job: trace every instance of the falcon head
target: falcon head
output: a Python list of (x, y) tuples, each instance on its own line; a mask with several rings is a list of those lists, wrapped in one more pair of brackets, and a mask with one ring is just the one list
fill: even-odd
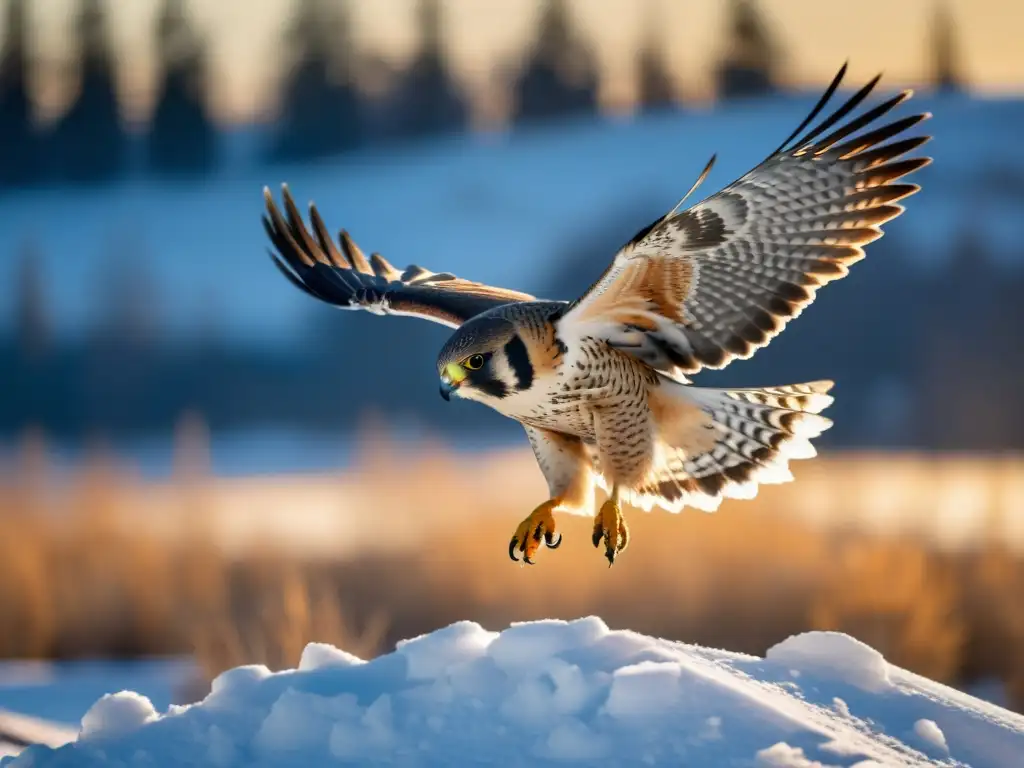
[(468, 321), (457, 329), (439, 353), (437, 367), (440, 378), (440, 394), (447, 401), (452, 395), (485, 402), (500, 400), (515, 392), (525, 389), (532, 383), (533, 372), (524, 343), (518, 334), (514, 323), (503, 317), (485, 313)]

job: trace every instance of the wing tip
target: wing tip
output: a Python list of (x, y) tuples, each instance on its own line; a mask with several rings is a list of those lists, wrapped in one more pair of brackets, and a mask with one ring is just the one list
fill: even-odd
[(812, 390), (812, 392), (816, 394), (829, 394), (835, 385), (835, 381), (830, 379), (819, 379), (808, 382), (804, 385)]

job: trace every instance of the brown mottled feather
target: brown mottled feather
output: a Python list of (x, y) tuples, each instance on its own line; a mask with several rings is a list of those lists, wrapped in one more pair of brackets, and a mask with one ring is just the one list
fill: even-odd
[(796, 138), (812, 122), (836, 90), (845, 72), (844, 66), (808, 118), (780, 148), (759, 165), (721, 191), (687, 209), (672, 212), (643, 230), (619, 252), (607, 271), (565, 314), (559, 325), (567, 340), (587, 336), (600, 339), (671, 375), (694, 373), (706, 367), (722, 368), (735, 358), (748, 358), (778, 334), (814, 300), (818, 288), (847, 274), (850, 265), (863, 258), (865, 246), (883, 235), (881, 226), (904, 212), (898, 201), (917, 192), (917, 184), (894, 183), (931, 162), (928, 157), (903, 157), (930, 139), (920, 135), (888, 141), (930, 116), (926, 113), (900, 118), (855, 136), (909, 97), (907, 90), (856, 116), (850, 117), (878, 82), (876, 77), (802, 138)]
[(678, 323), (686, 322), (684, 303), (693, 284), (694, 270), (692, 259), (685, 257), (662, 256), (657, 254), (624, 261), (616, 267), (616, 274), (603, 291), (597, 294), (585, 305), (579, 319), (585, 322), (593, 320), (613, 322), (654, 331), (655, 327), (648, 313), (654, 313)]

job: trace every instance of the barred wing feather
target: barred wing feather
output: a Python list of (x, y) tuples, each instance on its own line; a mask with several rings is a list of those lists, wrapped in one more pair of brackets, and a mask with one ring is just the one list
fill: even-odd
[(274, 263), (291, 283), (309, 295), (340, 308), (365, 310), (375, 313), (418, 317), (452, 327), (457, 327), (473, 316), (499, 305), (534, 300), (532, 295), (462, 279), (450, 273), (436, 273), (414, 264), (401, 271), (375, 252), (368, 258), (343, 229), (335, 246), (314, 204), (310, 206), (311, 233), (304, 223), (287, 187), (282, 187), (285, 216), (280, 211), (268, 189), (264, 191), (266, 210), (263, 220), (265, 229), (274, 249), (271, 253)]
[(821, 286), (846, 275), (850, 265), (864, 257), (864, 246), (882, 235), (881, 225), (904, 211), (897, 202), (919, 190), (917, 185), (898, 181), (930, 162), (928, 157), (904, 157), (931, 138), (921, 134), (888, 142), (930, 116), (926, 112), (900, 118), (859, 134), (912, 95), (910, 91), (900, 92), (857, 117), (847, 119), (879, 82), (875, 77), (814, 128), (797, 138), (816, 118), (837, 89), (846, 71), (845, 64), (810, 114), (786, 141), (761, 164), (721, 191), (684, 210), (675, 209), (646, 228), (620, 250), (604, 275), (566, 311), (558, 326), (565, 340), (587, 336), (599, 338), (672, 375), (689, 374), (705, 368), (722, 368), (735, 358), (747, 358), (766, 344), (809, 304)]

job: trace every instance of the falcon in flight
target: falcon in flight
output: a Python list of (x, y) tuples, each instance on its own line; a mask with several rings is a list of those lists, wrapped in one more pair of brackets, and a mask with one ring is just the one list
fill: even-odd
[(777, 150), (730, 186), (685, 209), (682, 204), (709, 173), (714, 157), (682, 201), (627, 242), (593, 286), (575, 301), (551, 301), (413, 266), (398, 270), (377, 253), (367, 258), (343, 229), (336, 245), (312, 203), (308, 229), (284, 185), (283, 215), (266, 189), (264, 225), (273, 245), (272, 258), (287, 279), (313, 297), (342, 308), (420, 317), (455, 329), (436, 358), (441, 397), (476, 400), (523, 424), (551, 495), (521, 522), (510, 539), (509, 556), (532, 564), (541, 544), (553, 549), (561, 543), (554, 512), (593, 515), (596, 485), (609, 494), (594, 516), (593, 542), (612, 564), (630, 538), (621, 505), (678, 511), (687, 505), (711, 512), (727, 497), (753, 498), (759, 484), (791, 481), (787, 462), (816, 455), (810, 442), (832, 424), (818, 413), (830, 404), (831, 381), (742, 389), (692, 387), (687, 377), (705, 368), (719, 369), (762, 348), (811, 302), (820, 286), (846, 275), (850, 265), (864, 257), (864, 246), (882, 235), (881, 225), (904, 211), (897, 202), (920, 189), (904, 179), (931, 159), (905, 156), (929, 140), (929, 135), (900, 135), (930, 116), (926, 113), (880, 121), (912, 94), (906, 90), (853, 117), (881, 78), (874, 78), (811, 128), (843, 80), (845, 64), (807, 117)]

